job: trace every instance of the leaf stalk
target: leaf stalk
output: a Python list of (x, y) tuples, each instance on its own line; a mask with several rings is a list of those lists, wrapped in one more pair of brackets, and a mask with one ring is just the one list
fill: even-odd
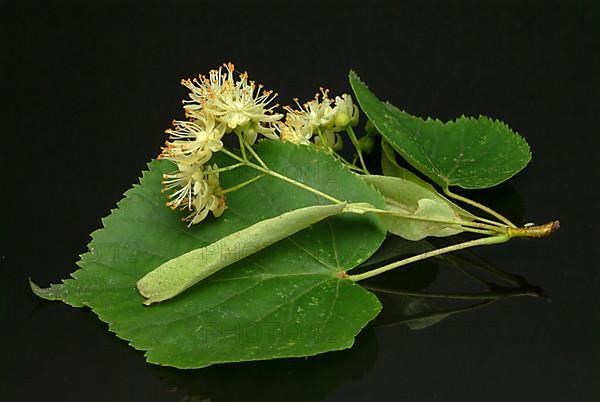
[(374, 269), (360, 274), (350, 275), (347, 277), (351, 280), (356, 282), (376, 276), (393, 269), (401, 267), (409, 264), (436, 256), (460, 250), (478, 246), (497, 244), (503, 243), (511, 239), (510, 235), (505, 234), (501, 234), (493, 236), (477, 239), (441, 248), (427, 252), (391, 263), (379, 268)]

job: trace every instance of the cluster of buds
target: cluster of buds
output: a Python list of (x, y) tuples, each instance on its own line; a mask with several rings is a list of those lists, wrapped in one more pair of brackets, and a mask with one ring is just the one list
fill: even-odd
[(208, 77), (201, 75), (197, 78), (182, 80), (182, 84), (190, 90), (189, 99), (184, 101), (184, 108), (187, 120), (173, 122), (173, 127), (165, 131), (169, 136), (160, 156), (171, 161), (177, 166), (177, 170), (163, 176), (164, 191), (169, 193), (166, 205), (173, 209), (188, 209), (191, 213), (183, 219), (191, 225), (201, 222), (211, 211), (215, 217), (221, 216), (227, 204), (219, 182), (219, 167), (215, 164), (209, 165), (212, 154), (219, 151), (223, 148), (222, 136), (233, 132), (249, 144), (253, 144), (259, 134), (269, 138), (278, 139), (274, 126), (284, 115), (273, 113), (273, 109), (279, 105), (269, 105), (277, 95), (248, 80), (247, 73), (236, 74), (233, 64), (229, 63), (209, 73)]
[(357, 106), (353, 104), (351, 96), (346, 94), (330, 99), (327, 90), (321, 88), (320, 92), (311, 100), (302, 105), (294, 98), (298, 109), (294, 109), (288, 106), (285, 107), (286, 113), (285, 121), (278, 124), (281, 140), (299, 144), (310, 144), (312, 139), (316, 145), (331, 149), (335, 151), (339, 150), (344, 146), (339, 133), (345, 130), (349, 126), (354, 126), (358, 123), (359, 115)]

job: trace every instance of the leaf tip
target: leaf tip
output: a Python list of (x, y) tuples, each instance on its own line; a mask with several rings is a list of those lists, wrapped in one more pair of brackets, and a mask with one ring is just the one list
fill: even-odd
[(52, 285), (46, 289), (41, 287), (31, 280), (29, 276), (28, 280), (31, 291), (37, 296), (43, 299), (48, 300), (55, 300), (59, 299), (57, 293), (58, 285)]
[(348, 74), (350, 85), (353, 89), (355, 91), (357, 90), (353, 87), (356, 85), (361, 85), (366, 86), (362, 80), (361, 79), (357, 72), (351, 69)]

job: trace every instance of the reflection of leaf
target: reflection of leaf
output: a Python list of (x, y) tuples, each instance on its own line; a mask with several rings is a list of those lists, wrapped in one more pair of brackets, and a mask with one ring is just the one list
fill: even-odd
[[(500, 286), (494, 285), (494, 281), (501, 280), (502, 283), (512, 285), (518, 288), (534, 290), (541, 292), (539, 288), (528, 283), (526, 279), (522, 276), (507, 272), (482, 258), (471, 250), (463, 250), (458, 253), (453, 253), (436, 256), (435, 259), (442, 262), (446, 265), (456, 268), (466, 275), (473, 279), (480, 275), (475, 275), (475, 271), (486, 276), (483, 278), (479, 278), (478, 282), (483, 282), (487, 286)], [(436, 247), (445, 247), (451, 244), (447, 239), (436, 239)], [(458, 235), (458, 241), (465, 241), (465, 239)]]
[[(449, 255), (444, 255), (410, 265), (401, 270), (392, 271), (384, 277), (374, 277), (367, 280), (363, 285), (377, 294), (384, 307), (382, 314), (377, 317), (376, 326), (406, 325), (411, 329), (422, 329), (433, 325), (455, 314), (460, 314), (484, 307), (493, 302), (515, 296), (544, 297), (540, 289), (527, 283), (523, 278), (517, 277), (491, 265), (467, 250)], [(414, 242), (394, 236), (388, 238), (379, 249), (363, 266), (376, 266), (438, 248), (426, 240)], [(473, 291), (466, 293), (457, 292), (457, 287), (464, 288), (466, 279), (474, 280), (474, 284), (485, 287), (487, 291)], [(471, 268), (487, 273), (490, 279), (484, 281), (471, 273)], [(494, 278), (516, 286), (508, 287), (492, 282)], [(436, 290), (441, 288), (451, 289), (450, 291)], [(454, 268), (443, 270), (440, 268)]]
[(442, 307), (440, 301), (424, 297), (417, 297), (393, 295), (380, 296), (385, 307), (386, 313), (377, 318), (377, 326), (386, 326), (405, 325), (412, 330), (421, 330), (432, 326), (453, 315), (467, 312), (484, 307), (494, 302), (496, 300), (485, 300), (463, 306), (453, 307)]
[(372, 368), (378, 353), (377, 339), (372, 326), (367, 326), (360, 335), (359, 340), (352, 349), (339, 353), (328, 353), (308, 359), (285, 359), (214, 366), (199, 370), (190, 370), (184, 371), (154, 366), (149, 367), (152, 373), (168, 383), (169, 388), (186, 394), (188, 400), (219, 402), (248, 402), (252, 401), (269, 402), (323, 402), (331, 392), (343, 385), (361, 378)]
[[(457, 221), (466, 220), (469, 214), (465, 211), (439, 194), (429, 185), (417, 178), (407, 179), (400, 177), (394, 177), (370, 175), (361, 176), (383, 195), (387, 209), (405, 215), (447, 221)], [(414, 220), (390, 215), (382, 215), (382, 219), (388, 231), (409, 240), (420, 240), (428, 236), (436, 236), (441, 237), (454, 235), (462, 231), (453, 228), (449, 228), (449, 224), (434, 222)]]
[(408, 304), (407, 302), (407, 318), (404, 324), (412, 330), (420, 330), (434, 325), (438, 323), (449, 316), (452, 313), (445, 312), (433, 301), (429, 299), (417, 298), (412, 298)]
[(482, 116), (478, 118), (462, 117), (446, 123), (429, 118), (425, 120), (411, 115), (387, 103), (380, 101), (368, 88), (355, 73), (350, 72), (350, 82), (361, 108), (383, 137), (391, 144), (393, 148), (415, 168), (442, 187), (455, 186), (471, 189), (492, 187), (508, 179), (525, 167), (531, 158), (529, 147), (525, 140), (503, 123)]
[[(414, 255), (424, 253), (435, 249), (435, 246), (426, 240), (416, 241), (410, 241), (398, 236), (388, 236), (376, 253), (371, 256), (367, 261), (362, 264), (358, 269), (362, 270), (369, 269), (379, 266), (404, 258)], [(408, 272), (419, 271), (415, 270), (409, 266), (400, 270), (393, 270), (388, 272), (383, 280), (387, 281), (397, 275), (404, 275)], [(377, 276), (370, 279), (372, 281), (379, 280)]]
[[(349, 280), (339, 278), (339, 271), (353, 268), (368, 258), (383, 241), (385, 233), (377, 217), (369, 215), (335, 216), (300, 232), (226, 268), (173, 299), (151, 307), (144, 307), (135, 286), (137, 280), (161, 264), (188, 251), (205, 246), (231, 233), (291, 210), (328, 202), (279, 179), (264, 178), (228, 195), (228, 209), (223, 217), (206, 221), (189, 229), (181, 223), (179, 215), (165, 207), (161, 187), (162, 174), (173, 168), (169, 161), (152, 161), (139, 184), (129, 190), (109, 217), (103, 220), (104, 228), (93, 233), (89, 249), (109, 249), (110, 245), (135, 242), (138, 253), (133, 260), (120, 259), (111, 254), (84, 254), (79, 264), (81, 268), (62, 284), (45, 289), (33, 288), (37, 294), (48, 299), (58, 299), (77, 307), (88, 306), (120, 337), (129, 341), (132, 346), (145, 351), (148, 362), (185, 368), (201, 367), (220, 362), (252, 360), (311, 355), (351, 347), (356, 334), (379, 313), (381, 306), (375, 296)], [(274, 169), (340, 199), (383, 207), (383, 201), (376, 191), (325, 153), (305, 147), (265, 140), (256, 148), (261, 157)], [(258, 174), (253, 170), (240, 169), (222, 173), (223, 187), (230, 187)], [(222, 166), (232, 162), (222, 158), (218, 163)]]
[(423, 329), (429, 326), (436, 324), (448, 316), (442, 313), (443, 309), (433, 300), (419, 297), (404, 296), (385, 294), (379, 296), (384, 304), (387, 312), (377, 319), (377, 324), (385, 326), (405, 324), (411, 329)]

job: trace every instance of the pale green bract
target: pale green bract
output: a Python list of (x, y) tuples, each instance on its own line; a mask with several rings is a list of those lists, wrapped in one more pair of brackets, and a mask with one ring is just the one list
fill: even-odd
[(381, 155), (381, 166), (383, 175), (388, 176), (398, 177), (410, 180), (417, 182), (419, 181), (433, 188), (430, 184), (425, 182), (421, 180), (413, 173), (409, 170), (403, 167), (399, 166), (396, 160), (396, 155), (394, 150), (385, 139), (381, 139), (381, 146), (382, 150)]
[(204, 279), (224, 268), (312, 225), (328, 217), (341, 213), (347, 204), (342, 203), (330, 205), (305, 207), (262, 221), (227, 236), (207, 246), (190, 251), (166, 262), (140, 279), (136, 285), (141, 295), (147, 299), (143, 303), (147, 305), (172, 298)]
[[(431, 187), (425, 183), (420, 183), (416, 175), (412, 180), (400, 177), (366, 175), (362, 177), (383, 195), (387, 209), (408, 216), (420, 217), (458, 223), (471, 220), (471, 215), (438, 193)], [(417, 241), (429, 236), (443, 237), (461, 233), (460, 229), (450, 227), (452, 224), (427, 221), (412, 220), (400, 217), (381, 214), (381, 217), (388, 231), (409, 240)]]

